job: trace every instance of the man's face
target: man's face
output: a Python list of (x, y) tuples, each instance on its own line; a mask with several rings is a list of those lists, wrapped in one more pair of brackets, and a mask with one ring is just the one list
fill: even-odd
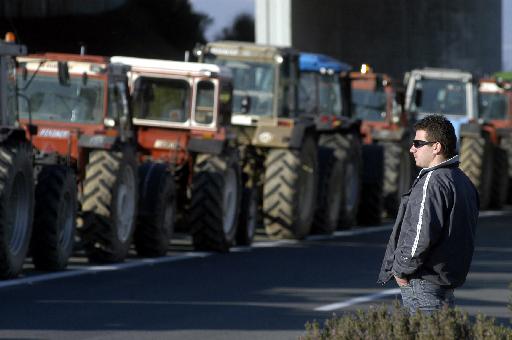
[[(430, 167), (433, 163), (436, 154), (434, 151), (434, 147), (437, 143), (431, 143), (420, 146), (416, 147), (413, 145), (411, 146), (410, 151), (414, 157), (416, 165), (421, 168), (426, 168)], [(427, 136), (427, 132), (424, 130), (417, 130), (415, 136), (414, 140), (419, 141), (428, 142)]]

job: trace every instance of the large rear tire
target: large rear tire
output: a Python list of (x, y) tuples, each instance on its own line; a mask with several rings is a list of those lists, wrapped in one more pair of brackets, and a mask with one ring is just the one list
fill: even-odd
[(17, 142), (17, 145), (4, 145), (0, 147), (0, 278), (11, 278), (16, 276), (20, 273), (28, 251), (31, 236), (34, 205), (34, 195), (33, 172), (32, 157), (29, 144)]
[(237, 245), (247, 246), (252, 244), (257, 228), (263, 225), (262, 204), (262, 183), (264, 158), (260, 151), (250, 146), (244, 146), (239, 149), (242, 160), (242, 174), (243, 188), (241, 208), (239, 216), (239, 221), (236, 236), (236, 241)]
[(236, 241), (237, 245), (247, 246), (252, 244), (256, 232), (256, 228), (261, 224), (261, 206), (260, 202), (261, 200), (260, 187), (246, 185), (243, 191), (241, 208), (237, 232), (236, 235)]
[(305, 138), (301, 150), (279, 149), (273, 149), (269, 151), (265, 163), (265, 178), (263, 200), (263, 209), (265, 229), (269, 237), (276, 239), (291, 238), (300, 239), (309, 234), (314, 214), (315, 203), (317, 188), (317, 157), (316, 144), (313, 138)]
[[(338, 190), (341, 190), (339, 215), (337, 224), (337, 228), (342, 229), (346, 229), (351, 227), (355, 224), (361, 195), (361, 141), (359, 137), (353, 134), (330, 134), (321, 136), (319, 144), (331, 148), (337, 161), (339, 160), (343, 165), (341, 182)], [(329, 171), (334, 174), (336, 172), (327, 165), (327, 171), (321, 168), (320, 171), (327, 174)], [(332, 166), (340, 168), (336, 164)], [(330, 186), (328, 190), (333, 190)], [(333, 217), (336, 213), (332, 213)], [(324, 176), (320, 175), (321, 179)], [(327, 202), (326, 206), (330, 205)]]
[(31, 242), (31, 251), (34, 264), (37, 269), (46, 270), (62, 270), (66, 268), (68, 260), (72, 253), (73, 249), (77, 215), (77, 187), (75, 174), (67, 167), (56, 165), (43, 166), (38, 176), (35, 194), (35, 214), (34, 225)]
[(382, 144), (384, 148), (384, 181), (383, 186), (384, 206), (387, 217), (395, 217), (398, 211), (402, 195), (410, 189), (413, 177), (413, 165), (411, 156), (408, 150), (400, 143), (386, 142)]
[(128, 254), (135, 227), (135, 221), (137, 206), (137, 170), (134, 151), (127, 147), (120, 151), (92, 151), (87, 165), (83, 191), (83, 200), (82, 207), (84, 218), (84, 224), (82, 232), (82, 240), (88, 257), (91, 262), (109, 263), (123, 261)]
[(493, 166), (493, 146), (488, 139), (481, 137), (463, 137), (462, 139), (460, 151), (460, 168), (470, 179), (478, 190), (480, 197), (480, 209), (488, 209), (491, 203)]
[(502, 138), (500, 145), (501, 148), (506, 154), (508, 168), (508, 172), (507, 174), (508, 178), (507, 193), (507, 198), (506, 202), (510, 204), (512, 203), (512, 136), (510, 136), (506, 138)]
[(335, 156), (335, 150), (324, 146), (320, 146), (318, 151), (319, 169), (319, 179), (318, 202), (312, 226), (312, 233), (329, 234), (335, 231), (338, 227), (345, 193), (345, 183), (344, 181), (346, 169), (346, 165), (345, 161)]
[(140, 194), (138, 215), (137, 220), (137, 225), (134, 236), (134, 242), (138, 255), (148, 257), (155, 257), (164, 256), (167, 252), (170, 240), (174, 230), (176, 215), (176, 189), (173, 176), (165, 164), (148, 162), (139, 167), (140, 188), (139, 189)]
[(491, 189), (492, 192), (491, 195), (490, 207), (493, 208), (498, 209), (502, 208), (505, 204), (507, 200), (509, 181), (509, 176), (508, 176), (510, 164), (508, 162), (508, 158), (507, 151), (498, 146), (494, 146), (493, 151), (493, 170)]
[(195, 250), (210, 250), (222, 252), (227, 252), (234, 243), (236, 234), (241, 201), (241, 172), (237, 152), (231, 150), (224, 157), (208, 154), (201, 154), (197, 155), (194, 166), (194, 174), (192, 179), (191, 202), (189, 210), (189, 219)]
[(384, 151), (382, 146), (377, 144), (372, 144), (370, 145), (363, 145), (363, 168), (362, 191), (358, 214), (358, 222), (362, 225), (373, 225), (380, 224), (382, 220), (383, 205), (383, 201)]

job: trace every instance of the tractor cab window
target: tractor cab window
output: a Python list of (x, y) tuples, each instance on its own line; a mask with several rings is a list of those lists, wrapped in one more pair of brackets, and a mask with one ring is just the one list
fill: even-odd
[(240, 60), (222, 59), (214, 57), (207, 57), (205, 62), (227, 67), (231, 70), (233, 77), (233, 114), (241, 114), (265, 116), (271, 116), (273, 112), (273, 99), (275, 88), (275, 78), (276, 66), (271, 63), (246, 61)]
[(321, 75), (319, 81), (319, 108), (320, 114), (331, 115), (341, 115), (342, 111), (341, 92), (340, 84), (338, 83), (337, 76), (331, 75)]
[(20, 92), (22, 96), (19, 102), (20, 116), (23, 118), (28, 118), (29, 107), (34, 120), (48, 120), (65, 122), (88, 123), (100, 123), (103, 118), (104, 81), (99, 79), (89, 78), (85, 78), (81, 75), (72, 75), (68, 84), (60, 84), (56, 74), (50, 74), (36, 73), (32, 80), (33, 73), (25, 77), (18, 77)]
[(13, 125), (16, 117), (17, 117), (17, 104), (18, 106), (16, 95), (17, 97), (16, 84), (16, 64), (13, 58), (9, 57), (3, 57), (6, 59), (7, 73), (6, 92), (7, 112), (8, 122), (4, 123), (8, 125)]
[[(411, 102), (413, 106), (412, 111), (420, 113), (436, 113), (454, 115), (466, 115), (467, 111), (466, 98), (466, 83), (462, 81), (458, 80), (432, 79), (424, 78), (416, 81), (414, 94)], [(422, 100), (417, 100), (419, 96)], [(417, 94), (421, 92), (421, 96)]]
[(352, 95), (353, 111), (357, 119), (372, 121), (384, 121), (386, 117), (386, 105), (387, 97), (385, 91), (378, 91), (358, 89), (352, 89)]
[(189, 118), (190, 106), (190, 84), (185, 80), (181, 79), (159, 78), (139, 77), (135, 82), (134, 87), (133, 106), (134, 118), (182, 123), (186, 122)]
[(208, 125), (212, 123), (214, 119), (215, 99), (215, 89), (214, 84), (210, 81), (199, 81), (197, 84), (197, 88), (196, 101), (195, 106), (194, 119), (196, 123)]
[(316, 84), (317, 78), (315, 73), (309, 72), (305, 72), (300, 75), (298, 98), (298, 106), (300, 114), (315, 114), (317, 110), (317, 93)]
[(481, 92), (479, 98), (479, 106), (478, 110), (480, 118), (491, 120), (502, 120), (507, 119), (508, 107), (508, 99), (505, 94), (501, 93)]

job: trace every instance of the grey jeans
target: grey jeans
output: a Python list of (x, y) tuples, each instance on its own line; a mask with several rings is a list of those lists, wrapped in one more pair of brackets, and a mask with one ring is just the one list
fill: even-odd
[(412, 314), (419, 310), (423, 313), (430, 314), (436, 310), (440, 310), (443, 306), (454, 307), (454, 298), (453, 289), (447, 288), (441, 286), (422, 279), (411, 279), (407, 285), (400, 287), (401, 291), (403, 306)]

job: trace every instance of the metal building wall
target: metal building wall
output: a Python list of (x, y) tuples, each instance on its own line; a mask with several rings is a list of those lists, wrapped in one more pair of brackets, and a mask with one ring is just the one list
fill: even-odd
[(271, 44), (281, 46), (291, 46), (292, 41), (291, 22), (291, 6), (292, 0), (255, 0), (255, 32), (256, 42), (262, 44)]
[(404, 72), (416, 67), (452, 67), (464, 69), (480, 74), (493, 72), (501, 69), (501, 0), (427, 0), (314, 0), (293, 0), (291, 8), (292, 26), (292, 45), (303, 50), (330, 54), (353, 65), (368, 63), (372, 65), (376, 71), (386, 72), (396, 77), (402, 77)]

